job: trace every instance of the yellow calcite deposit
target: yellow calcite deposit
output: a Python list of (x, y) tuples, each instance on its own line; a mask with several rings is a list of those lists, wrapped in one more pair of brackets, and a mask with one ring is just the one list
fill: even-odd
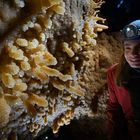
[[(8, 136), (12, 131), (14, 129), (16, 133), (20, 134), (27, 131), (32, 133), (34, 136), (38, 135), (40, 130), (47, 126), (52, 128), (54, 133), (57, 133), (61, 125), (68, 125), (73, 117), (75, 109), (78, 107), (78, 103), (87, 95), (86, 91), (79, 83), (78, 79), (83, 67), (83, 54), (88, 52), (85, 48), (91, 47), (95, 47), (96, 43), (97, 32), (108, 28), (107, 27), (96, 22), (100, 21), (104, 21), (104, 19), (100, 18), (96, 12), (96, 8), (99, 8), (103, 1), (96, 2), (89, 0), (87, 2), (83, 0), (76, 0), (79, 5), (80, 6), (76, 8), (75, 0), (72, 0), (73, 11), (70, 11), (71, 0), (35, 0), (35, 2), (15, 0), (16, 5), (21, 8), (26, 8), (26, 4), (31, 4), (34, 6), (35, 14), (33, 13), (27, 21), (21, 25), (13, 38), (8, 39), (2, 44), (2, 48), (0, 56), (0, 86), (3, 91), (2, 98), (0, 98), (0, 126), (1, 130), (0, 136), (4, 135)], [(83, 9), (81, 5), (85, 6), (85, 12)], [(83, 17), (82, 11), (83, 12), (85, 17)], [(93, 8), (91, 13), (91, 7)]]

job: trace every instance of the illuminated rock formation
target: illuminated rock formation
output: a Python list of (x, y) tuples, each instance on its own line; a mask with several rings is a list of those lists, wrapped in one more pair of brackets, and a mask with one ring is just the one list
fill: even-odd
[[(10, 133), (13, 137), (17, 137), (16, 134), (25, 135), (30, 133), (34, 136), (38, 135), (39, 131), (46, 127), (51, 127), (54, 133), (57, 133), (60, 127), (64, 125), (68, 125), (73, 118), (82, 115), (79, 109), (84, 108), (83, 115), (88, 114), (92, 116), (92, 111), (89, 107), (87, 100), (89, 93), (84, 84), (89, 78), (85, 72), (88, 67), (94, 71), (99, 69), (99, 58), (101, 54), (105, 59), (109, 57), (108, 52), (104, 53), (106, 51), (95, 52), (92, 48), (96, 48), (96, 43), (97, 33), (108, 27), (99, 23), (104, 23), (104, 19), (98, 17), (98, 10), (103, 2), (102, 0), (98, 1), (90, 0), (40, 0), (31, 1), (25, 0), (14, 0), (17, 9), (17, 13), (22, 9), (25, 16), (26, 9), (32, 9), (22, 22), (21, 17), (21, 13), (19, 14), (20, 20), (18, 27), (14, 27), (12, 31), (10, 29), (9, 36), (5, 37), (5, 32), (3, 31), (1, 43), (0, 66), (0, 82), (1, 88), (0, 92), (1, 98), (0, 110), (1, 114), (0, 117), (4, 121), (0, 122), (0, 137), (7, 137)], [(9, 25), (9, 19), (8, 17), (4, 24)], [(101, 81), (100, 87), (104, 85)], [(1, 25), (5, 21), (1, 20)], [(14, 15), (11, 19), (15, 18), (18, 22)], [(88, 63), (87, 59), (92, 61)], [(95, 73), (95, 77), (99, 75)], [(99, 91), (95, 90), (94, 93)], [(11, 12), (10, 7), (9, 10)]]

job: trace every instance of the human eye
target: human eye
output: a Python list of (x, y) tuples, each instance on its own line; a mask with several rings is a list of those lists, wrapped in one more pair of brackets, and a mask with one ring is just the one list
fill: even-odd
[(126, 49), (124, 50), (128, 50), (132, 49), (128, 46), (123, 47)]

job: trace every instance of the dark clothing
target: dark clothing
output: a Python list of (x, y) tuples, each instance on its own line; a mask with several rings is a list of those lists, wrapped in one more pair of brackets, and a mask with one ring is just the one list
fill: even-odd
[(138, 69), (131, 68), (130, 67), (129, 72), (131, 76), (128, 82), (127, 87), (128, 88), (131, 99), (131, 100), (133, 111), (134, 116), (133, 116), (135, 120), (140, 120), (140, 70)]
[[(117, 86), (117, 85), (114, 79), (115, 73), (117, 67), (117, 63), (110, 68), (108, 70), (107, 75), (107, 79), (109, 95), (108, 106), (107, 111), (109, 123), (108, 128), (109, 126), (109, 140), (140, 140), (140, 124), (138, 119), (133, 116), (140, 116), (138, 115), (134, 115), (138, 112), (139, 114), (140, 104), (140, 82), (138, 81), (133, 77), (137, 76), (134, 71), (134, 76), (133, 74), (133, 70), (130, 70), (131, 74), (133, 75), (130, 80), (127, 84), (126, 86)], [(138, 95), (132, 95), (133, 93)], [(131, 95), (130, 92), (130, 91), (132, 91)], [(134, 85), (137, 84), (137, 86)], [(132, 88), (135, 87), (137, 88)], [(138, 93), (139, 91), (139, 95)]]

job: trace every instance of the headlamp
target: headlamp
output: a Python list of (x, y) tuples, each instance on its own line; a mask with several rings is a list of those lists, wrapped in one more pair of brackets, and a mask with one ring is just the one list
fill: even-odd
[(128, 24), (130, 25), (126, 25), (123, 29), (122, 32), (125, 40), (126, 39), (133, 39), (131, 40), (135, 39), (140, 38), (140, 29), (136, 28), (138, 27), (132, 24)]

